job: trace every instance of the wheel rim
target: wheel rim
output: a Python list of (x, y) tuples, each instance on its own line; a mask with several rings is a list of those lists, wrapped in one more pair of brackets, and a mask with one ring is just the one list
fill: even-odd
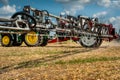
[(97, 39), (96, 37), (92, 36), (83, 36), (80, 38), (80, 42), (81, 41), (83, 45), (88, 46), (88, 47), (94, 45), (96, 43)]
[(8, 45), (10, 42), (10, 38), (8, 36), (4, 36), (2, 39), (2, 41), (4, 45)]
[(27, 44), (31, 45), (35, 45), (38, 41), (38, 35), (37, 37), (36, 32), (32, 31), (28, 33), (25, 35), (25, 40), (27, 43)]

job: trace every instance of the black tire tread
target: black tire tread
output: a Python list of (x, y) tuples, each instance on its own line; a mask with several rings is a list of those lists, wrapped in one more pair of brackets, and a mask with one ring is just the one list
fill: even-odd
[[(11, 47), (13, 43), (12, 36), (9, 34), (1, 34), (1, 45), (4, 47)], [(8, 45), (4, 45), (2, 41), (2, 39), (4, 36), (8, 36), (10, 39), (10, 41)]]

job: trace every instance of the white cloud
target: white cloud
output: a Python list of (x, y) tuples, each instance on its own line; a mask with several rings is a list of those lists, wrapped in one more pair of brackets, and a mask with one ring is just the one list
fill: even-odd
[(11, 6), (10, 5), (6, 5), (0, 8), (0, 14), (11, 14), (16, 12), (16, 6), (15, 5)]
[(119, 0), (115, 0), (111, 2), (111, 6), (112, 6), (116, 8), (118, 8), (116, 7), (120, 8), (120, 1)]
[(56, 0), (57, 2), (66, 3), (74, 2), (85, 3), (90, 2), (90, 0)]
[(111, 4), (111, 0), (100, 0), (96, 3), (98, 3), (98, 5), (106, 7), (109, 7)]
[(105, 11), (101, 12), (98, 13), (94, 14), (93, 13), (93, 17), (98, 17), (99, 18), (107, 15), (107, 12)]
[(109, 22), (113, 24), (113, 25), (116, 29), (117, 33), (119, 31), (120, 27), (120, 16), (115, 16), (117, 17), (111, 17), (109, 20)]
[(73, 5), (75, 6), (71, 6), (73, 7), (69, 10), (71, 15), (75, 15), (78, 10), (81, 10), (85, 8), (81, 5)]
[(63, 3), (68, 2), (72, 0), (57, 0), (55, 1)]
[(89, 0), (78, 0), (79, 3), (84, 4), (89, 3), (91, 1)]
[(100, 0), (98, 1), (96, 0), (98, 5), (103, 6), (101, 7), (114, 8), (120, 8), (120, 0)]
[(68, 10), (71, 15), (75, 15), (78, 10), (80, 10), (84, 9), (84, 7), (88, 2), (89, 4), (90, 0), (55, 0), (58, 2), (62, 3), (64, 6), (66, 12), (67, 9), (67, 12)]
[[(70, 11), (70, 13), (74, 14), (79, 10), (83, 10), (86, 5), (86, 4), (95, 3), (98, 5), (105, 7), (109, 7), (111, 3), (111, 0), (55, 0), (58, 2), (62, 3), (64, 6), (66, 10)], [(103, 12), (103, 14), (104, 14), (104, 13)]]
[(10, 18), (10, 16), (16, 12), (16, 6), (15, 5), (9, 6), (11, 5), (4, 5), (4, 6), (0, 8), (0, 17), (5, 18)]
[(113, 23), (116, 22), (120, 22), (120, 16), (116, 16), (118, 17), (112, 17), (108, 20)]
[(112, 8), (112, 9), (116, 8), (120, 8), (120, 0), (55, 0), (58, 2), (62, 3), (66, 11), (67, 10), (68, 11), (72, 14), (74, 14), (78, 11), (83, 10), (86, 5), (89, 4), (94, 3), (100, 6), (108, 8)]
[(113, 23), (116, 19), (115, 17), (112, 17), (108, 20)]
[(9, 0), (0, 0), (0, 3), (4, 4), (2, 5), (4, 6), (0, 7), (0, 17), (3, 18), (10, 18), (11, 15), (16, 12), (16, 5), (14, 5), (10, 6), (9, 4)]

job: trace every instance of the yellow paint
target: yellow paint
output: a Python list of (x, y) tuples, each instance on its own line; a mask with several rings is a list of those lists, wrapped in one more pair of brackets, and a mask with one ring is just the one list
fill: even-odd
[(28, 44), (31, 45), (35, 45), (38, 41), (38, 35), (37, 37), (36, 32), (32, 31), (30, 32), (25, 35), (25, 39)]
[(10, 40), (9, 36), (3, 36), (2, 41), (2, 42), (4, 45), (8, 45), (10, 41)]

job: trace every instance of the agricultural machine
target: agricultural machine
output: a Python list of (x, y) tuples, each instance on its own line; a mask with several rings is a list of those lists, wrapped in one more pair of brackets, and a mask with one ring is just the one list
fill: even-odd
[[(20, 46), (23, 42), (28, 46), (46, 46), (48, 42), (49, 43), (60, 42), (70, 40), (70, 39), (77, 43), (81, 44), (84, 47), (99, 47), (102, 43), (102, 41), (107, 39), (108, 41), (112, 41), (112, 40), (117, 38), (115, 32), (115, 28), (113, 28), (112, 24), (108, 24), (100, 23), (98, 19), (99, 18), (93, 18), (82, 16), (78, 15), (80, 16), (75, 17), (70, 15), (62, 16), (63, 15), (58, 16), (51, 14), (46, 10), (40, 10), (33, 8), (29, 6), (24, 6), (23, 11), (13, 14), (11, 18), (9, 19), (0, 18), (0, 25), (1, 41), (1, 45), (6, 47), (13, 46)], [(56, 24), (54, 24), (50, 18), (54, 18), (56, 20)]]

